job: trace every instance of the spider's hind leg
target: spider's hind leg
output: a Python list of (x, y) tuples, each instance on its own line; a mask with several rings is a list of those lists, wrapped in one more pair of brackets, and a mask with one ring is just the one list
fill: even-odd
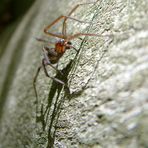
[[(43, 68), (46, 76), (50, 78), (54, 81), (66, 86), (65, 82), (63, 82), (63, 81), (49, 75), (46, 68), (47, 67), (45, 66), (50, 64), (46, 64), (46, 62), (44, 58), (42, 61)], [(51, 64), (50, 65), (51, 67)], [(52, 65), (52, 67), (53, 67), (53, 66)], [(54, 66), (54, 68), (55, 68), (55, 67)]]
[(36, 103), (36, 119), (37, 119), (38, 105), (38, 95), (36, 87), (36, 84), (37, 78), (42, 67), (41, 65), (40, 67), (38, 67), (36, 74), (33, 80), (33, 86), (36, 98), (35, 105)]
[(41, 65), (40, 67), (38, 67), (36, 74), (33, 80), (33, 85), (36, 97), (37, 101), (36, 99), (36, 103), (38, 103), (38, 96), (37, 92), (36, 85), (37, 78), (42, 67)]
[(57, 53), (53, 51), (52, 50), (52, 49), (45, 46), (45, 47), (42, 48), (43, 53), (44, 57), (44, 60), (41, 62), (45, 65), (49, 65), (58, 72), (62, 75), (64, 74), (59, 70), (58, 71), (57, 67), (54, 67), (50, 61), (49, 56), (48, 58), (48, 54), (50, 54), (56, 57), (57, 55)]

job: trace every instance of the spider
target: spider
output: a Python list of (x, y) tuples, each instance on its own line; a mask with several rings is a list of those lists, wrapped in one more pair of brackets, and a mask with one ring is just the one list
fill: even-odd
[[(79, 6), (84, 5), (91, 4), (95, 4), (100, 0), (96, 0), (98, 1), (93, 2), (78, 4), (69, 12), (67, 16), (63, 15), (60, 16), (56, 19), (50, 24), (46, 27), (44, 29), (44, 33), (47, 35), (59, 38), (56, 42), (51, 42), (40, 38), (36, 38), (38, 41), (43, 42), (48, 44), (52, 44), (56, 47), (52, 48), (45, 46), (42, 49), (44, 58), (42, 60), (42, 65), (38, 67), (36, 74), (33, 81), (33, 84), (36, 96), (37, 97), (36, 83), (37, 79), (38, 76), (41, 69), (42, 68), (43, 68), (46, 76), (59, 83), (63, 85), (67, 85), (63, 81), (49, 75), (46, 68), (47, 65), (51, 66), (54, 69), (62, 74), (57, 68), (52, 65), (58, 63), (59, 59), (62, 57), (66, 50), (73, 48), (75, 50), (77, 49), (72, 45), (71, 40), (72, 40), (81, 36), (98, 36), (97, 34), (83, 33), (79, 33), (72, 35), (67, 35), (66, 28), (66, 23), (67, 19), (69, 19), (80, 22), (81, 23), (87, 23), (83, 21), (81, 21), (72, 17), (71, 16), (71, 15)], [(49, 32), (48, 30), (54, 25), (62, 19), (63, 19), (62, 32), (62, 34), (58, 34)]]

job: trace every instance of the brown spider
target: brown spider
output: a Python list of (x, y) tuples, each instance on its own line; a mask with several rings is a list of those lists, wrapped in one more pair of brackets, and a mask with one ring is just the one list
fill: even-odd
[[(49, 75), (46, 69), (46, 66), (49, 65), (58, 72), (59, 72), (62, 74), (57, 68), (52, 65), (55, 64), (56, 64), (63, 55), (67, 49), (71, 49), (72, 48), (76, 50), (77, 49), (73, 46), (72, 45), (71, 40), (72, 40), (79, 37), (80, 36), (99, 36), (96, 34), (83, 33), (79, 33), (72, 35), (67, 35), (66, 30), (66, 23), (67, 19), (69, 19), (77, 21), (81, 23), (85, 23), (85, 22), (78, 20), (74, 18), (70, 17), (73, 12), (80, 6), (83, 5), (91, 4), (95, 4), (100, 0), (96, 0), (98, 1), (88, 3), (78, 4), (70, 11), (67, 16), (62, 15), (60, 16), (44, 29), (44, 33), (51, 36), (59, 38), (56, 42), (50, 42), (43, 39), (37, 38), (38, 41), (44, 42), (50, 44), (54, 44), (55, 46), (54, 48), (50, 48), (45, 46), (42, 48), (44, 58), (42, 60), (42, 65), (39, 67), (38, 68), (35, 76), (33, 82), (33, 84), (36, 96), (37, 97), (36, 85), (35, 84), (41, 68), (43, 67), (44, 71), (46, 75), (46, 76), (63, 85), (66, 85), (63, 81), (53, 77)], [(63, 22), (62, 30), (62, 34), (57, 34), (49, 32), (48, 31), (49, 29), (59, 21), (62, 19), (64, 19)]]

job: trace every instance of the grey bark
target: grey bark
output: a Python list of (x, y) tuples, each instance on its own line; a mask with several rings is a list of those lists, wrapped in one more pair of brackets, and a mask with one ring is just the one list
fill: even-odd
[[(42, 44), (37, 42), (34, 37), (42, 37), (46, 39), (52, 40), (53, 38), (45, 36), (42, 29), (62, 14), (66, 14), (73, 8), (74, 4), (82, 3), (82, 1), (66, 0), (60, 1), (44, 0), (42, 1), (37, 1), (29, 11), (20, 23), (12, 37), (8, 42), (4, 53), (1, 58), (0, 65), (1, 69), (0, 74), (0, 99), (1, 103), (0, 118), (0, 148), (48, 148), (52, 147), (63, 148), (135, 148), (144, 148), (148, 147), (147, 137), (148, 133), (148, 120), (147, 116), (148, 112), (148, 54), (148, 0), (101, 0), (95, 5), (83, 6), (74, 13), (73, 17), (92, 23), (89, 24), (80, 24), (73, 21), (68, 22), (67, 33), (83, 32), (96, 33), (102, 35), (101, 37), (85, 37), (82, 39), (73, 40), (73, 45), (79, 50), (78, 52), (71, 50), (67, 51), (58, 64), (58, 68), (63, 71), (64, 76), (56, 75), (54, 70), (49, 67), (48, 72), (68, 82), (69, 89), (65, 88), (46, 77), (43, 71), (40, 74), (37, 83), (37, 87), (39, 98), (37, 102), (36, 100), (32, 83), (37, 68), (41, 63), (41, 52)], [(56, 27), (51, 29), (54, 32), (60, 32), (60, 22)]]

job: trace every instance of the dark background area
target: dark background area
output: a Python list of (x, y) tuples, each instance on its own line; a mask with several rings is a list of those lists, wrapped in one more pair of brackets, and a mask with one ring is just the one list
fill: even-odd
[(2, 56), (7, 45), (7, 43), (11, 37), (12, 33), (17, 29), (17, 26), (27, 11), (31, 6), (35, 0), (0, 0), (0, 57), (1, 59), (1, 55)]
[(32, 4), (35, 0), (1, 0), (0, 5), (0, 33), (2, 33), (6, 28), (7, 27), (12, 23), (21, 17), (22, 17)]

